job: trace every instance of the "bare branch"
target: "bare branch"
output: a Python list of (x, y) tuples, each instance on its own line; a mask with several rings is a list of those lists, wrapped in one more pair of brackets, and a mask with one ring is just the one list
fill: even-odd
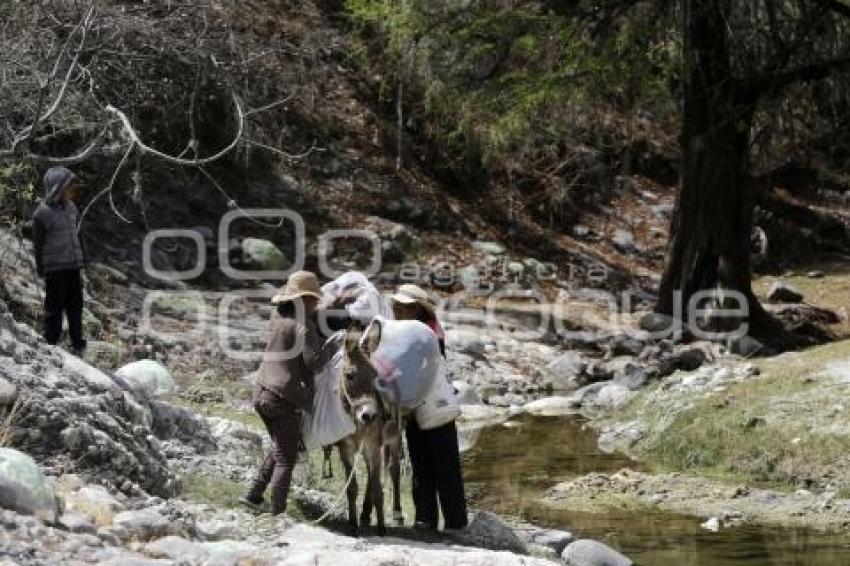
[[(15, 137), (10, 150), (0, 152), (0, 156), (14, 155), (21, 144), (28, 140), (40, 124), (50, 119), (60, 106), (64, 98), (73, 73), (83, 49), (93, 13), (95, 7), (91, 6), (83, 19), (72, 31), (55, 62), (50, 78), (51, 80), (58, 72), (59, 66), (69, 43), (75, 34), (80, 31), (81, 37), (74, 57), (69, 66), (57, 96), (51, 105), (42, 116), (41, 111), (41, 105), (44, 89), (42, 92), (33, 122)], [(43, 88), (49, 88), (49, 79)]]
[(249, 139), (243, 139), (242, 141), (247, 144), (253, 146), (269, 151), (282, 156), (288, 159), (295, 160), (302, 159), (308, 156), (315, 151), (324, 151), (316, 146), (316, 141), (315, 139), (306, 150), (298, 154), (291, 154), (281, 149)]
[(118, 212), (112, 199), (112, 190), (119, 174), (135, 147), (135, 142), (131, 142), (128, 146), (121, 160), (115, 169), (108, 185), (97, 194), (89, 203), (82, 212), (79, 219), (78, 225), (81, 226), (86, 215), (91, 208), (103, 195), (110, 194), (110, 204), (114, 213), (126, 223), (133, 223)]
[(90, 157), (102, 144), (110, 125), (111, 124), (107, 124), (90, 143), (76, 154), (65, 157), (57, 157), (34, 154), (25, 154), (23, 158), (32, 162), (43, 163), (50, 165), (70, 165), (82, 162)]
[(196, 166), (209, 164), (220, 159), (235, 148), (238, 144), (243, 134), (244, 128), (244, 118), (245, 116), (238, 98), (234, 93), (233, 100), (236, 111), (238, 122), (238, 126), (236, 134), (231, 143), (220, 151), (213, 155), (208, 157), (195, 159), (185, 159), (169, 155), (153, 148), (142, 142), (125, 113), (110, 105), (106, 106), (106, 111), (115, 114), (121, 121), (125, 132), (142, 153), (150, 154), (170, 163), (181, 166)]
[(850, 5), (847, 4), (840, 0), (815, 0), (815, 2), (824, 7), (835, 12), (844, 17), (850, 18)]
[(758, 97), (764, 94), (776, 92), (794, 83), (804, 83), (823, 79), (835, 72), (845, 69), (850, 69), (850, 56), (822, 60), (790, 69), (742, 80), (743, 94), (746, 98)]
[(271, 103), (256, 109), (251, 109), (245, 112), (245, 117), (248, 117), (271, 110), (277, 107), (284, 105), (288, 103), (295, 97), (295, 92), (285, 98)]

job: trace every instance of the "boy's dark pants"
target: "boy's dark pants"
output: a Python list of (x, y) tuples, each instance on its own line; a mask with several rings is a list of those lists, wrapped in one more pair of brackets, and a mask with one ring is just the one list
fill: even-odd
[(267, 389), (259, 387), (255, 393), (254, 406), (265, 425), (272, 440), (273, 448), (266, 456), (251, 487), (248, 498), (252, 500), (260, 500), (267, 485), (271, 483), (272, 513), (277, 514), (285, 511), (293, 472), (297, 459), (300, 430), (299, 412), (294, 404)]
[(44, 336), (48, 344), (54, 345), (58, 343), (62, 330), (63, 312), (67, 317), (72, 347), (76, 350), (84, 350), (86, 342), (83, 336), (82, 322), (83, 308), (83, 288), (80, 270), (63, 270), (47, 273), (45, 279), (46, 288), (45, 305), (45, 327)]
[(467, 513), (461, 467), (456, 425), (453, 421), (447, 424), (431, 430), (421, 430), (412, 417), (406, 428), (406, 434), (412, 470), (412, 492), (415, 509), (415, 520), (436, 529), (439, 517), (437, 499), (444, 518), (444, 528), (461, 529), (467, 525)]

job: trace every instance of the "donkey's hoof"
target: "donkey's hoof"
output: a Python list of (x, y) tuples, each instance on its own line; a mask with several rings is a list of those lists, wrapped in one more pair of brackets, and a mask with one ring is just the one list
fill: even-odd
[(355, 537), (359, 537), (359, 528), (357, 524), (349, 523), (346, 528), (345, 531), (348, 536)]
[(361, 526), (369, 526), (371, 523), (371, 517), (368, 515), (363, 515), (361, 514), (360, 518), (360, 522), (359, 520)]
[(377, 536), (384, 537), (387, 535), (387, 530), (386, 526), (382, 525), (379, 525), (376, 530)]

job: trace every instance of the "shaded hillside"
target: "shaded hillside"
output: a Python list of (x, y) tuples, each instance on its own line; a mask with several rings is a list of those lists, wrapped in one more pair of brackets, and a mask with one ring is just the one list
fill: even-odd
[[(138, 268), (143, 237), (150, 229), (205, 226), (214, 233), (222, 214), (240, 207), (290, 207), (304, 216), (308, 236), (307, 267), (316, 266), (316, 236), (330, 228), (373, 228), (385, 239), (399, 222), (410, 234), (410, 242), (384, 251), (384, 271), (394, 271), (404, 260), (424, 263), (426, 274), (446, 262), (458, 268), (486, 258), (469, 245), (476, 239), (501, 241), (509, 245), (508, 261), (533, 258), (556, 263), (558, 279), (575, 286), (594, 285), (617, 290), (636, 282), (650, 290), (662, 264), (677, 175), (676, 34), (649, 34), (641, 24), (671, 15), (642, 10), (634, 20), (613, 21), (614, 47), (599, 48), (595, 16), (533, 2), (463, 5), (410, 2), (402, 9), (388, 2), (259, 1), (198, 7), (188, 1), (161, 1), (139, 4), (132, 2), (96, 2), (90, 16), (74, 2), (60, 2), (31, 11), (17, 3), (2, 8), (9, 33), (4, 66), (19, 65), (19, 77), (2, 82), (3, 112), (13, 132), (31, 131), (22, 144), (5, 132), (1, 146), (16, 150), (4, 156), (0, 177), (5, 218), (28, 219), (37, 200), (39, 176), (48, 163), (44, 156), (72, 156), (91, 142), (95, 149), (74, 165), (88, 185), (81, 208), (88, 210), (83, 230), (96, 257)], [(802, 250), (836, 249), (846, 242), (846, 204), (840, 175), (831, 175), (834, 200), (820, 213), (782, 215), (783, 196), (767, 199), (769, 237), (780, 239), (803, 226), (814, 234), (801, 242)], [(293, 257), (293, 231), (287, 227), (241, 221), (233, 235), (269, 238)], [(156, 260), (181, 268), (190, 254), (184, 241), (160, 248)], [(165, 159), (137, 145), (108, 104), (123, 112), (141, 142), (176, 159)], [(367, 250), (352, 244), (341, 256), (347, 267), (367, 265)], [(61, 100), (50, 120), (33, 121), (35, 110)], [(812, 200), (827, 202), (817, 189), (793, 198), (807, 208)], [(555, 293), (551, 282), (502, 278)], [(197, 161), (233, 145), (220, 159), (200, 166)], [(230, 285), (211, 272), (206, 275), (208, 285)], [(774, 268), (794, 259), (782, 256), (767, 263)], [(833, 168), (840, 151), (821, 161)], [(445, 290), (461, 287), (457, 276)], [(398, 128), (399, 83), (402, 119)]]

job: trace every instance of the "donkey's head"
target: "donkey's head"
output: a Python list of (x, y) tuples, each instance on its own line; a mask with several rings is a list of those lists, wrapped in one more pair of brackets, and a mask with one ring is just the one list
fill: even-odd
[(377, 373), (369, 361), (369, 355), (377, 346), (380, 341), (381, 329), (379, 324), (373, 324), (367, 328), (360, 321), (354, 321), (346, 332), (345, 351), (342, 366), (342, 378), (343, 402), (346, 408), (359, 425), (367, 425), (375, 421), (379, 416), (381, 407), (377, 393), (374, 385)]

